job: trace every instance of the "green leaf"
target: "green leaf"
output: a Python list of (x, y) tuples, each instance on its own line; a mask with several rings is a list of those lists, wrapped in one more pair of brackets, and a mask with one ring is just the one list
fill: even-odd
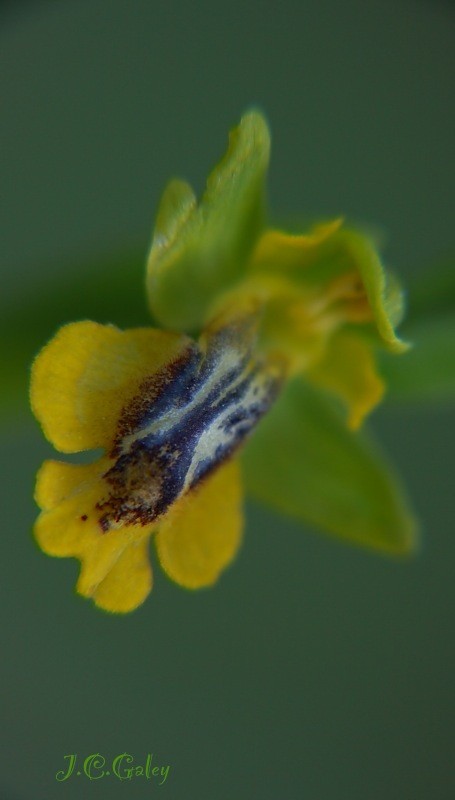
[(432, 319), (425, 319), (406, 328), (407, 335), (414, 345), (412, 349), (398, 359), (393, 359), (385, 354), (381, 354), (379, 368), (381, 374), (384, 378), (388, 389), (387, 399), (403, 401), (445, 401), (455, 398), (455, 317), (443, 317)]
[(231, 133), (228, 151), (209, 177), (206, 190), (199, 206), (190, 187), (182, 181), (171, 181), (164, 193), (159, 209), (148, 263), (147, 286), (150, 305), (154, 315), (164, 327), (192, 332), (202, 327), (212, 301), (241, 277), (247, 260), (255, 243), (262, 224), (265, 177), (269, 159), (270, 141), (267, 124), (259, 112), (251, 111), (243, 117), (238, 127)]
[(356, 543), (397, 555), (409, 553), (415, 547), (416, 525), (396, 477), (372, 443), (363, 436), (348, 431), (339, 413), (326, 396), (307, 385), (300, 379), (296, 379), (288, 386), (276, 405), (260, 424), (244, 452), (244, 462), (247, 491), (254, 497), (310, 524)]

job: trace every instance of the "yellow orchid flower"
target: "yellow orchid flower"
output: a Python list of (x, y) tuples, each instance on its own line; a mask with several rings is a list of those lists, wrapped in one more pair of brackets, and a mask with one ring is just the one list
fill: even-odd
[(77, 557), (83, 562), (77, 590), (109, 611), (128, 611), (140, 604), (150, 591), (152, 579), (148, 556), (148, 538), (154, 533), (160, 561), (170, 577), (189, 589), (210, 585), (235, 554), (241, 535), (240, 490), (237, 462), (232, 458), (239, 445), (274, 399), (281, 379), (279, 364), (262, 363), (251, 356), (254, 335), (249, 324), (207, 330), (197, 343), (186, 336), (153, 329), (136, 329), (123, 332), (111, 326), (82, 321), (64, 326), (37, 358), (32, 374), (32, 407), (50, 441), (63, 453), (102, 448), (106, 454), (93, 464), (76, 465), (53, 461), (44, 462), (37, 480), (36, 499), (43, 511), (36, 525), (36, 537), (43, 550), (52, 555)]
[[(37, 477), (36, 500), (42, 511), (34, 528), (38, 543), (48, 555), (77, 557), (82, 564), (76, 590), (110, 612), (129, 612), (142, 603), (152, 586), (148, 539), (153, 536), (159, 561), (169, 578), (191, 589), (212, 585), (237, 552), (241, 539), (242, 523), (239, 455), (243, 451), (249, 489), (284, 510), (359, 542), (399, 553), (410, 549), (413, 539), (413, 521), (396, 485), (356, 433), (350, 433), (381, 398), (385, 387), (376, 369), (374, 350), (381, 345), (397, 352), (406, 348), (393, 331), (401, 315), (401, 295), (396, 282), (387, 276), (370, 241), (360, 233), (344, 229), (341, 220), (319, 225), (307, 235), (291, 235), (263, 227), (263, 188), (269, 153), (269, 133), (261, 114), (250, 111), (233, 133), (227, 154), (209, 178), (206, 192), (199, 206), (189, 186), (181, 181), (171, 181), (161, 202), (147, 268), (147, 289), (152, 313), (159, 327), (124, 330), (83, 320), (63, 327), (37, 357), (32, 368), (31, 405), (49, 440), (64, 454), (102, 448), (104, 454), (92, 463), (78, 465), (57, 461), (45, 461)], [(329, 398), (340, 398), (348, 412), (345, 422)], [(308, 432), (300, 430), (311, 414)], [(312, 492), (301, 491), (307, 482)]]

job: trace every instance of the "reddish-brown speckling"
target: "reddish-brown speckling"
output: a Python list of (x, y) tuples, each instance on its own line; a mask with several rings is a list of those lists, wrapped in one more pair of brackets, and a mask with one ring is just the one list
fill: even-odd
[(106, 533), (109, 530), (110, 526), (109, 519), (108, 521), (107, 514), (99, 519), (99, 525), (101, 529), (102, 533)]
[(161, 510), (158, 504), (163, 494), (163, 478), (165, 462), (153, 453), (139, 447), (118, 459), (116, 463), (103, 477), (109, 487), (109, 493), (108, 497), (97, 503), (96, 508), (103, 513), (98, 521), (103, 533), (107, 532), (113, 524), (121, 522), (125, 524), (139, 524), (143, 526), (155, 520)]
[[(233, 339), (229, 331), (223, 331), (205, 346), (189, 342), (176, 358), (157, 373), (144, 379), (134, 396), (122, 407), (110, 456), (114, 463), (102, 476), (105, 491), (95, 507), (98, 525), (102, 534), (122, 527), (154, 525), (182, 494), (191, 490), (232, 455), (273, 401), (279, 388), (279, 376), (271, 372), (261, 379), (262, 362), (255, 362), (242, 344)], [(259, 388), (253, 399), (248, 393), (256, 384)], [(198, 443), (208, 444), (198, 456)], [(224, 357), (224, 349), (228, 347), (228, 357)]]
[(135, 433), (141, 421), (155, 402), (188, 364), (198, 348), (192, 342), (179, 354), (179, 356), (154, 375), (144, 379), (140, 385), (137, 394), (123, 407), (117, 425), (117, 429), (110, 458), (115, 459), (115, 464), (102, 476), (109, 486), (108, 497), (97, 503), (96, 508), (101, 514), (98, 519), (98, 525), (103, 533), (108, 532), (117, 523), (146, 525), (153, 521), (163, 510), (159, 505), (163, 492), (163, 476), (169, 455), (165, 446), (164, 452), (154, 453), (140, 446), (134, 446), (127, 452), (122, 454), (122, 447), (125, 437)]
[(194, 352), (194, 345), (190, 343), (179, 356), (157, 373), (147, 378), (140, 384), (138, 392), (122, 409), (117, 425), (117, 431), (110, 457), (114, 458), (119, 455), (121, 444), (124, 437), (133, 434), (137, 429), (138, 423), (157, 398), (165, 391), (167, 386), (172, 382), (189, 360)]
[(89, 517), (85, 514), (84, 514), (79, 518), (82, 519), (80, 520), (85, 522), (88, 518)]

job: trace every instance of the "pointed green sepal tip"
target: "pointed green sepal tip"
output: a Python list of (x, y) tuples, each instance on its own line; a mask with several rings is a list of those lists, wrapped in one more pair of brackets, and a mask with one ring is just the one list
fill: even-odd
[(164, 193), (158, 211), (156, 225), (148, 260), (146, 281), (149, 303), (154, 316), (163, 326), (184, 331), (193, 331), (201, 328), (205, 322), (211, 305), (219, 295), (240, 279), (263, 224), (265, 181), (270, 151), (270, 137), (267, 124), (260, 111), (252, 110), (243, 116), (238, 127), (231, 132), (227, 152), (209, 176), (205, 192), (199, 205), (189, 184), (179, 180), (170, 181)]
[(246, 487), (250, 495), (279, 510), (315, 527), (356, 544), (397, 556), (406, 556), (416, 551), (418, 542), (417, 524), (399, 480), (375, 445), (363, 435), (348, 430), (338, 410), (321, 391), (315, 390), (298, 377), (289, 385), (272, 410), (261, 422), (244, 453)]
[(397, 277), (391, 272), (384, 269), (376, 249), (368, 236), (350, 229), (340, 231), (339, 236), (350, 260), (358, 269), (365, 287), (372, 313), (375, 327), (384, 346), (392, 352), (399, 353), (405, 352), (411, 347), (410, 343), (403, 340), (398, 336), (395, 329), (401, 321), (404, 315), (404, 295)]

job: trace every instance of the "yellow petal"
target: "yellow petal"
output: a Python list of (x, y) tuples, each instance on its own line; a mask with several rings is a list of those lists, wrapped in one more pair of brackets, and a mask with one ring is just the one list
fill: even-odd
[(231, 562), (237, 551), (240, 544), (242, 523), (239, 467), (235, 460), (223, 466), (175, 504), (167, 514), (155, 538), (159, 560), (163, 568), (170, 578), (186, 588), (194, 589), (212, 585), (217, 579), (221, 571)]
[(359, 337), (349, 333), (339, 333), (333, 337), (323, 359), (307, 373), (307, 377), (315, 384), (336, 394), (346, 403), (348, 410), (348, 425), (354, 430), (362, 424), (364, 418), (381, 399), (384, 391), (384, 385), (377, 373), (375, 364), (371, 349), (366, 342)]
[(58, 461), (48, 460), (43, 463), (38, 473), (36, 482), (35, 495), (36, 502), (40, 508), (46, 511), (52, 509), (76, 491), (80, 491), (83, 486), (91, 483), (102, 475), (108, 469), (109, 459), (101, 459), (91, 464), (70, 464)]
[(122, 408), (137, 392), (142, 381), (153, 375), (178, 356), (188, 340), (183, 336), (152, 329), (134, 329), (123, 332), (112, 326), (86, 321), (65, 325), (37, 356), (32, 369), (31, 390), (31, 405), (48, 438), (61, 452), (72, 452), (109, 446), (115, 436), (115, 427)]
[(45, 462), (39, 473), (36, 492), (37, 502), (45, 509), (35, 524), (35, 536), (41, 548), (50, 555), (61, 557), (77, 557), (82, 563), (76, 591), (87, 597), (92, 597), (98, 605), (110, 611), (125, 612), (137, 607), (149, 593), (152, 584), (151, 571), (148, 561), (148, 540), (154, 525), (127, 525), (104, 532), (99, 523), (100, 512), (95, 505), (105, 497), (106, 485), (102, 477), (110, 461), (106, 458), (89, 465), (75, 465), (52, 461)]
[[(52, 461), (45, 462), (38, 475), (36, 491), (36, 500), (43, 510), (35, 525), (35, 536), (41, 548), (50, 555), (65, 557), (70, 556), (80, 557), (89, 548), (103, 541), (102, 530), (99, 525), (99, 514), (95, 505), (103, 498), (106, 487), (101, 477), (108, 463), (108, 459), (101, 459), (93, 464), (83, 465), (75, 465)], [(109, 538), (110, 547), (114, 540)]]
[(141, 605), (151, 591), (152, 585), (152, 572), (149, 560), (149, 536), (132, 542), (122, 553), (103, 581), (99, 584), (93, 593), (93, 599), (96, 605), (107, 611), (121, 613), (127, 613)]

